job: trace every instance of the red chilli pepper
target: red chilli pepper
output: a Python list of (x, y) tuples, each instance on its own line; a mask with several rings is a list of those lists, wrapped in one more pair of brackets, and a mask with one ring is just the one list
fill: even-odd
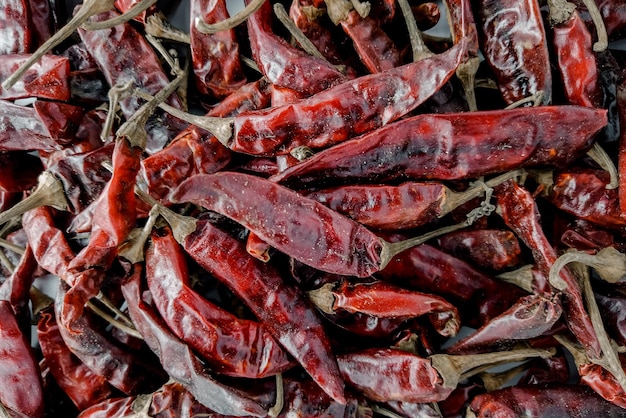
[(193, 349), (219, 373), (237, 377), (258, 378), (274, 375), (291, 367), (292, 363), (284, 351), (269, 333), (267, 329), (256, 322), (238, 318), (212, 304), (193, 291), (188, 285), (189, 280), (184, 252), (171, 233), (159, 234), (154, 234), (146, 255), (146, 271), (148, 286), (153, 297), (155, 305), (172, 331)]
[(572, 106), (543, 106), (532, 108), (433, 115), (421, 115), (399, 121), (321, 152), (301, 163), (273, 177), (275, 181), (298, 187), (315, 183), (319, 186), (328, 183), (382, 182), (401, 179), (436, 179), (447, 180), (473, 178), (492, 173), (508, 171), (522, 167), (550, 165), (566, 165), (585, 152), (592, 144), (593, 136), (606, 125), (606, 111)]
[[(0, 98), (8, 100), (29, 97), (34, 97), (43, 98), (60, 101), (68, 101), (70, 98), (70, 84), (69, 79), (70, 67), (68, 58), (50, 55), (46, 55), (29, 69), (24, 76), (24, 82), (15, 85), (9, 89), (2, 89), (0, 86)], [(19, 68), (21, 64), (29, 58), (30, 55), (20, 54), (2, 56), (0, 67), (0, 79), (4, 80)]]
[(3, 22), (0, 28), (0, 55), (4, 55), (30, 52), (32, 41), (32, 33), (30, 27), (28, 18), (30, 13), (28, 3), (24, 0), (5, 0), (0, 8), (0, 21)]
[(229, 18), (225, 0), (210, 1), (206, 0), (191, 0), (190, 5), (190, 13), (191, 19), (190, 32), (192, 63), (195, 76), (196, 86), (201, 94), (208, 94), (221, 99), (232, 93), (245, 84), (246, 80), (239, 57), (239, 46), (233, 29), (218, 32), (211, 34), (203, 34), (196, 28), (195, 19), (199, 17), (209, 24)]
[(492, 68), (502, 95), (506, 103), (510, 104), (541, 91), (544, 91), (543, 104), (551, 103), (552, 87), (552, 78), (546, 36), (542, 18), (537, 0), (512, 1), (508, 0), (480, 0), (477, 5), (478, 12), (477, 16), (482, 30), (482, 50), (486, 60)]
[(22, 416), (37, 418), (44, 416), (43, 392), (42, 382), (39, 368), (31, 347), (19, 327), (10, 304), (6, 301), (0, 301), (0, 349), (3, 354), (0, 358), (0, 379), (8, 384), (0, 391), (0, 403), (8, 409)]
[(196, 262), (229, 287), (235, 294), (239, 296), (281, 344), (305, 369), (328, 395), (340, 403), (345, 403), (342, 381), (331, 349), (320, 320), (314, 309), (299, 290), (286, 284), (274, 267), (263, 263), (249, 255), (245, 249), (245, 245), (205, 221), (198, 221), (187, 236), (178, 235), (177, 239)]

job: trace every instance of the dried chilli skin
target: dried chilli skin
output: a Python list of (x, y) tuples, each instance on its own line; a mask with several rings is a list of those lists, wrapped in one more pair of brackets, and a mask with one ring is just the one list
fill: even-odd
[(247, 24), (252, 55), (264, 76), (273, 84), (282, 87), (292, 88), (306, 95), (312, 95), (344, 82), (346, 77), (325, 60), (311, 56), (303, 51), (292, 46), (285, 40), (274, 34), (272, 27), (272, 7), (270, 2), (265, 2), (263, 6), (247, 19)]
[(561, 316), (562, 309), (557, 296), (549, 299), (541, 295), (530, 295), (522, 298), (504, 313), (488, 322), (475, 332), (458, 341), (445, 351), (450, 354), (470, 354), (508, 348), (516, 341), (528, 340), (542, 335), (552, 328)]
[(62, 147), (55, 139), (50, 137), (44, 125), (33, 108), (20, 106), (14, 104), (8, 101), (0, 100), (0, 151), (10, 151), (21, 150), (26, 151), (39, 150), (52, 151)]
[(437, 239), (437, 246), (448, 253), (465, 260), (478, 267), (487, 271), (500, 271), (518, 265), (522, 259), (522, 251), (519, 241), (511, 231), (503, 229), (477, 229), (471, 230), (455, 231)]
[(172, 331), (199, 354), (205, 361), (210, 362), (216, 372), (236, 377), (261, 378), (285, 371), (292, 366), (292, 361), (265, 328), (256, 322), (238, 318), (208, 302), (190, 288), (188, 283), (189, 279), (183, 250), (170, 233), (164, 233), (159, 235), (152, 234), (152, 243), (146, 253), (146, 272), (148, 287), (153, 297), (153, 302)]
[(150, 348), (159, 358), (170, 377), (184, 386), (199, 402), (217, 412), (225, 415), (244, 416), (266, 416), (267, 412), (256, 402), (243, 393), (220, 383), (210, 376), (201, 361), (194, 355), (189, 347), (174, 336), (156, 313), (154, 308), (147, 301), (143, 299), (140, 285), (141, 275), (141, 265), (135, 265), (133, 271), (122, 286), (122, 291), (129, 307), (129, 313), (132, 320)]
[(582, 418), (588, 418), (600, 416), (617, 418), (623, 416), (623, 409), (604, 400), (585, 387), (570, 385), (538, 385), (540, 386), (516, 387), (510, 387), (487, 393), (478, 395), (472, 400), (469, 409), (473, 415), (468, 415), (476, 418), (529, 416), (540, 418), (545, 418), (558, 416), (567, 417), (574, 416)]
[(172, 196), (174, 202), (192, 202), (227, 216), (245, 226), (270, 245), (304, 263), (326, 272), (362, 277), (366, 277), (380, 269), (382, 245), (379, 238), (361, 225), (335, 212), (315, 201), (304, 197), (291, 190), (264, 179), (245, 174), (230, 172), (221, 172), (213, 174), (195, 176), (180, 184)]
[(308, 193), (307, 196), (352, 219), (368, 227), (376, 229), (397, 230), (417, 227), (433, 220), (441, 213), (441, 205), (445, 199), (445, 185), (435, 182), (408, 182), (398, 186), (376, 185), (361, 185), (347, 186), (318, 190)]
[(32, 33), (29, 27), (29, 4), (24, 0), (3, 0), (0, 4), (0, 55), (4, 55), (30, 52), (32, 41)]
[(10, 304), (6, 301), (0, 301), (0, 353), (0, 376), (6, 384), (0, 394), (0, 403), (20, 416), (24, 416), (36, 418), (44, 416), (43, 389), (40, 371), (32, 349), (19, 327)]
[(272, 177), (274, 181), (298, 188), (313, 184), (322, 186), (331, 179), (333, 183), (376, 182), (410, 179), (430, 179), (449, 180), (473, 178), (492, 173), (508, 171), (514, 168), (550, 165), (563, 166), (570, 163), (592, 145), (593, 135), (606, 125), (606, 111), (572, 106), (540, 106), (542, 107), (432, 115), (421, 115), (401, 120), (318, 153), (305, 161)]
[(512, 1), (508, 0), (482, 0), (477, 3), (477, 19), (482, 32), (482, 50), (496, 77), (499, 88), (506, 103), (510, 104), (540, 91), (544, 92), (543, 104), (551, 103), (552, 83), (550, 64), (545, 31), (537, 0)]
[(190, 0), (190, 33), (192, 61), (196, 84), (200, 93), (209, 95), (219, 98), (223, 98), (235, 91), (247, 82), (239, 58), (239, 47), (234, 30), (221, 31), (213, 34), (204, 34), (197, 30), (195, 23), (195, 18), (200, 17), (207, 23), (216, 23), (229, 17), (225, 0)]
[(345, 404), (344, 388), (331, 347), (320, 320), (312, 306), (298, 288), (287, 284), (272, 265), (264, 263), (252, 257), (246, 252), (245, 245), (206, 221), (199, 221), (196, 230), (181, 243), (189, 255), (201, 266), (229, 287), (235, 294), (239, 296), (281, 344), (303, 367), (326, 393), (339, 403)]
[[(29, 97), (35, 97), (61, 101), (68, 101), (70, 98), (70, 85), (69, 81), (70, 71), (70, 64), (67, 58), (51, 55), (45, 55), (41, 60), (30, 68), (26, 73), (23, 80), (9, 89), (0, 88), (0, 98), (7, 100)], [(0, 64), (0, 79), (4, 80), (10, 76), (19, 66), (29, 58), (29, 55), (23, 54), (4, 55)]]
[(577, 11), (575, 10), (566, 22), (553, 24), (552, 34), (552, 41), (557, 59), (558, 69), (562, 79), (566, 98), (570, 104), (597, 108), (602, 107), (602, 93), (600, 89), (597, 60), (593, 48), (593, 41), (591, 35)]
[(227, 144), (233, 151), (256, 155), (266, 155), (284, 154), (297, 147), (303, 145), (312, 148), (323, 148), (375, 129), (394, 121), (417, 107), (438, 90), (453, 74), (465, 53), (465, 44), (461, 43), (443, 54), (381, 73), (361, 77), (346, 82), (316, 94), (307, 99), (283, 106), (245, 114), (234, 118), (234, 134)]
[[(557, 253), (543, 232), (540, 221), (539, 211), (533, 198), (528, 191), (520, 186), (509, 181), (496, 187), (495, 193), (500, 213), (505, 222), (530, 249), (540, 272), (548, 278), (550, 268), (557, 259)], [(568, 327), (584, 347), (589, 356), (593, 358), (599, 358), (601, 352), (600, 343), (586, 310), (582, 297), (582, 293), (579, 283), (572, 273), (563, 268), (560, 274), (563, 297), (563, 305), (566, 322)], [(541, 291), (552, 294), (553, 290), (545, 288)]]
[(581, 219), (587, 220), (597, 225), (614, 230), (623, 230), (626, 225), (626, 220), (621, 214), (618, 195), (620, 189), (607, 189), (606, 187), (609, 183), (609, 176), (606, 171), (591, 169), (572, 169), (570, 170), (559, 170), (554, 173), (553, 184), (548, 193), (547, 199), (558, 208)]

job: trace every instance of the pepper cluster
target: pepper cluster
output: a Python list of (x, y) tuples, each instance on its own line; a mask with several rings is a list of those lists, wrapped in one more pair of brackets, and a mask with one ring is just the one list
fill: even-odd
[[(181, 31), (172, 25), (156, 0), (86, 0), (72, 11), (50, 0), (5, 0), (0, 3), (0, 390), (0, 417), (162, 417), (483, 417), (626, 416), (626, 118), (626, 57), (608, 45), (626, 35), (626, 0), (447, 0), (437, 3), (401, 0), (294, 0), (289, 4), (271, 0), (248, 0), (243, 11), (230, 17), (225, 0), (189, 0), (189, 26)], [(447, 15), (451, 36), (440, 38), (421, 33), (436, 25), (442, 13)]]

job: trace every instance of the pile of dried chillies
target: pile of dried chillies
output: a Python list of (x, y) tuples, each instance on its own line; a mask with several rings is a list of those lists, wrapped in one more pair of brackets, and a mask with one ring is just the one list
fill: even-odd
[[(626, 198), (626, 56), (608, 44), (626, 36), (626, 0), (445, 0), (441, 3), (382, 0), (339, 0), (247, 1), (244, 11), (230, 17), (224, 0), (190, 0), (189, 28), (174, 28), (154, 0), (86, 0), (71, 11), (50, 0), (4, 0), (0, 5), (0, 258), (0, 412), (1, 417), (294, 416), (356, 417), (626, 416)], [(442, 13), (448, 15), (450, 38), (422, 34), (437, 23)]]

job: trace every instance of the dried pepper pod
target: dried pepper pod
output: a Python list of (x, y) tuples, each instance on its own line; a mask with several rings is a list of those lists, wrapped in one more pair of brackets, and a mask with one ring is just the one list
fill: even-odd
[(113, 390), (105, 378), (93, 372), (72, 353), (63, 340), (52, 309), (48, 309), (41, 314), (37, 327), (37, 336), (44, 357), (56, 382), (70, 398), (80, 411), (92, 405), (100, 402), (112, 396)]
[(552, 79), (546, 35), (540, 10), (537, 0), (512, 1), (504, 0), (482, 0), (477, 3), (478, 12), (476, 16), (482, 31), (481, 46), (486, 60), (492, 69), (494, 73), (503, 98), (507, 104), (511, 104), (541, 91), (543, 92), (543, 104), (551, 103), (552, 91)]
[[(442, 54), (384, 72), (350, 80), (318, 93), (308, 98), (294, 103), (245, 114), (227, 119), (204, 118), (186, 114), (164, 104), (159, 105), (172, 114), (210, 131), (223, 143), (234, 151), (259, 156), (269, 156), (287, 153), (300, 146), (323, 148), (383, 126), (405, 115), (435, 93), (453, 74), (465, 53), (465, 44), (461, 43)], [(420, 74), (419, 78), (414, 77), (416, 73)]]
[(555, 353), (549, 350), (517, 350), (494, 353), (460, 356), (450, 356), (442, 354), (435, 354), (426, 359), (404, 351), (389, 349), (379, 349), (375, 348), (337, 356), (341, 371), (347, 382), (372, 400), (384, 402), (391, 401), (415, 402), (420, 403), (435, 402), (445, 399), (457, 386), (462, 375), (481, 365), (522, 360), (533, 357), (549, 357)]
[(225, 0), (214, 1), (194, 0), (190, 3), (190, 14), (191, 18), (190, 31), (190, 43), (192, 55), (192, 62), (196, 85), (200, 93), (210, 95), (220, 99), (232, 93), (245, 84), (246, 80), (239, 57), (239, 48), (234, 29), (208, 34), (201, 33), (196, 27), (195, 18), (199, 17), (208, 23), (214, 23), (229, 18)]
[(260, 378), (273, 375), (289, 369), (293, 363), (267, 330), (257, 322), (240, 319), (212, 304), (193, 291), (189, 286), (189, 280), (184, 253), (170, 232), (152, 235), (152, 243), (146, 253), (146, 273), (148, 286), (153, 297), (153, 302), (172, 331), (207, 361), (216, 372), (237, 377)]
[(510, 387), (476, 396), (472, 401), (467, 412), (468, 418), (486, 418), (498, 414), (505, 416), (530, 416), (540, 418), (545, 418), (557, 416), (576, 416), (581, 418), (601, 416), (608, 417), (618, 417), (623, 416), (623, 409), (604, 400), (585, 387), (570, 385), (547, 385), (549, 386)]
[(0, 301), (0, 338), (2, 350), (6, 354), (0, 357), (0, 370), (3, 381), (12, 383), (7, 385), (0, 393), (0, 403), (9, 410), (13, 411), (20, 416), (26, 416), (36, 418), (44, 416), (43, 392), (42, 382), (39, 367), (29, 343), (19, 327), (10, 303), (6, 301)]
[(442, 298), (432, 295), (403, 289), (385, 282), (356, 283), (344, 281), (337, 284), (329, 283), (317, 289), (308, 292), (309, 297), (318, 308), (328, 314), (343, 311), (366, 314), (374, 317), (387, 318), (408, 319), (426, 315), (438, 333), (447, 337), (456, 335), (460, 327), (460, 319), (457, 309), (451, 304)]
[(33, 35), (30, 28), (29, 21), (30, 10), (27, 0), (6, 0), (0, 7), (0, 21), (4, 22), (0, 30), (0, 37), (3, 41), (0, 45), (0, 55), (24, 53), (30, 52)]
[(200, 402), (219, 414), (239, 416), (266, 416), (267, 412), (264, 408), (246, 394), (241, 391), (231, 388), (217, 381), (208, 374), (200, 359), (196, 357), (188, 346), (172, 335), (167, 327), (157, 315), (154, 309), (143, 299), (140, 285), (141, 273), (141, 265), (134, 265), (130, 274), (121, 289), (128, 304), (131, 318), (151, 349), (155, 352), (171, 377), (180, 383)]
[(518, 265), (522, 259), (521, 254), (521, 247), (519, 241), (512, 231), (501, 229), (475, 229), (469, 230), (456, 231), (437, 238), (437, 244), (439, 248), (455, 256), (468, 261), (472, 264), (487, 271), (500, 271)]
[[(68, 101), (70, 98), (70, 84), (69, 80), (70, 70), (69, 60), (63, 57), (51, 55), (46, 55), (25, 73), (23, 83), (16, 85), (9, 89), (0, 88), (0, 98), (7, 100), (30, 97), (42, 98), (60, 101)], [(4, 80), (10, 75), (23, 63), (28, 59), (29, 55), (22, 54), (3, 55), (0, 67), (0, 80)]]
[(606, 111), (572, 106), (543, 107), (433, 115), (421, 115), (402, 120), (328, 149), (273, 177), (274, 181), (298, 188), (313, 184), (319, 187), (329, 183), (382, 182), (403, 179), (436, 179), (447, 180), (472, 178), (522, 167), (550, 165), (562, 166), (570, 163), (592, 146), (593, 135), (606, 125)]

